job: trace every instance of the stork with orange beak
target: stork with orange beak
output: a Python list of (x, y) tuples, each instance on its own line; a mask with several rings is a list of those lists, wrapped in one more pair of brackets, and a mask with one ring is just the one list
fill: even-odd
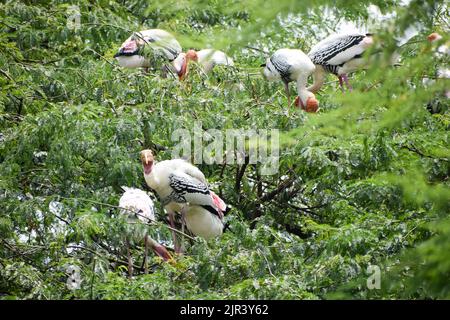
[(278, 49), (271, 57), (267, 59), (266, 63), (260, 66), (264, 66), (264, 76), (269, 80), (282, 80), (284, 84), (289, 107), (291, 103), (289, 89), (289, 83), (292, 81), (296, 81), (297, 85), (297, 91), (298, 95), (295, 100), (295, 105), (308, 112), (318, 112), (319, 104), (314, 94), (306, 89), (306, 86), (308, 78), (313, 72), (315, 70), (315, 66), (308, 56), (300, 50), (296, 49), (285, 49)]
[[(148, 149), (141, 151), (140, 155), (144, 173), (144, 177), (147, 185), (157, 193), (164, 207), (168, 213), (171, 227), (174, 228), (174, 216), (176, 212), (181, 213), (183, 226), (185, 222), (189, 230), (196, 235), (207, 239), (221, 235), (223, 231), (223, 215), (226, 210), (226, 204), (214, 192), (209, 189), (207, 181), (204, 175), (198, 168), (184, 160), (180, 159), (167, 160), (156, 163), (152, 151)], [(176, 253), (180, 253), (180, 248), (177, 244), (175, 231), (172, 231), (173, 239)]]
[(207, 74), (217, 65), (234, 66), (234, 61), (223, 52), (218, 50), (210, 49), (205, 49), (198, 51), (191, 49), (185, 53), (181, 53), (178, 58), (174, 62), (174, 66), (178, 73), (180, 80), (184, 79), (188, 72), (188, 66), (190, 61), (197, 62), (201, 67), (204, 73)]

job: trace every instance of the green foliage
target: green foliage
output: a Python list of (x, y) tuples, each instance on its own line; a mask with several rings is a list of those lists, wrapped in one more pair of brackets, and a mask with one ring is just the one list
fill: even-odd
[[(368, 19), (368, 3), (357, 1), (247, 1), (244, 7), (240, 1), (178, 1), (176, 5), (143, 1), (45, 1), (6, 1), (0, 5), (0, 269), (0, 299), (311, 299), (334, 298), (450, 298), (448, 279), (450, 271), (449, 133), (450, 123), (448, 100), (443, 95), (449, 80), (441, 79), (425, 86), (422, 78), (434, 78), (437, 66), (448, 65), (448, 56), (434, 56), (435, 46), (425, 40), (428, 33), (438, 30), (447, 42), (448, 12), (445, 2), (413, 1), (403, 8), (397, 1), (372, 1), (383, 13), (396, 12), (389, 24), (376, 26), (376, 35), (385, 49), (371, 69), (353, 75), (354, 92), (342, 94), (333, 80), (317, 95), (322, 110), (317, 114), (307, 114), (298, 109), (286, 110), (287, 101), (281, 84), (264, 82), (259, 65), (266, 59), (263, 53), (244, 46), (271, 52), (280, 47), (295, 47), (307, 51), (316, 41), (335, 30), (340, 18), (363, 23)], [(226, 218), (231, 228), (219, 239), (186, 241), (186, 254), (167, 264), (150, 254), (150, 274), (144, 275), (141, 267), (143, 252), (142, 235), (147, 229), (151, 236), (171, 248), (170, 233), (164, 223), (135, 226), (119, 216), (117, 207), (122, 185), (146, 188), (138, 156), (142, 147), (166, 146), (157, 156), (166, 160), (177, 143), (170, 138), (174, 129), (191, 130), (196, 122), (206, 129), (279, 129), (281, 133), (280, 167), (278, 175), (260, 176), (260, 165), (215, 164), (199, 166), (217, 191), (232, 208)], [(230, 53), (237, 67), (217, 69), (208, 77), (194, 64), (186, 81), (161, 77), (155, 72), (120, 69), (112, 58), (118, 47), (133, 31), (159, 27), (173, 32), (184, 48), (212, 46)], [(381, 290), (367, 290), (367, 266), (378, 265), (381, 269)], [(413, 24), (420, 26), (419, 34), (399, 49), (394, 47), (394, 38)], [(127, 279), (125, 235), (131, 235), (135, 277)], [(81, 288), (71, 291), (66, 284), (70, 264), (80, 268)], [(80, 27), (74, 30), (67, 23), (73, 4), (81, 11)], [(385, 60), (396, 48), (401, 57), (401, 66), (393, 68)], [(425, 106), (436, 101), (441, 104), (439, 113), (431, 114)], [(157, 207), (160, 222), (166, 215)], [(325, 11), (332, 18), (322, 19)]]

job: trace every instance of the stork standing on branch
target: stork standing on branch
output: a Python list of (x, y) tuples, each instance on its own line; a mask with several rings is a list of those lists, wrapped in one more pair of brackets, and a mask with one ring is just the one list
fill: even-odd
[(298, 95), (295, 100), (295, 105), (308, 112), (317, 112), (319, 104), (314, 94), (306, 89), (308, 77), (312, 74), (315, 69), (314, 64), (308, 56), (300, 50), (294, 49), (288, 49), (284, 48), (276, 51), (271, 57), (267, 58), (266, 63), (260, 66), (265, 67), (263, 72), (265, 77), (270, 81), (277, 80), (282, 80), (284, 84), (289, 106), (291, 105), (289, 90), (289, 82), (296, 81)]
[[(221, 235), (224, 227), (223, 220), (223, 215), (226, 210), (226, 204), (214, 192), (209, 189), (207, 181), (204, 175), (198, 168), (184, 160), (180, 159), (167, 160), (156, 163), (154, 156), (151, 150), (144, 150), (140, 152), (141, 161), (143, 166), (144, 176), (147, 185), (157, 193), (164, 207), (168, 213), (170, 225), (174, 229), (174, 217), (176, 212), (181, 213), (182, 219), (182, 229), (185, 224), (193, 234), (207, 239)], [(173, 230), (172, 233), (176, 253), (181, 252), (176, 240), (176, 235)]]
[(367, 60), (363, 58), (363, 54), (373, 43), (373, 39), (371, 34), (365, 34), (354, 33), (350, 34), (343, 34), (331, 35), (313, 46), (308, 55), (316, 66), (316, 68), (313, 76), (314, 82), (312, 86), (307, 89), (315, 93), (323, 86), (326, 73), (331, 73), (337, 76), (339, 80), (340, 87), (344, 92), (344, 83), (350, 91), (353, 90), (348, 80), (348, 74), (356, 71), (366, 66)]

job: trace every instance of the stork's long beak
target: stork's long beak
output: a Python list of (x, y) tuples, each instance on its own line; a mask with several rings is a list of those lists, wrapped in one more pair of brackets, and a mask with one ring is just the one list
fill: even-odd
[(154, 243), (156, 244), (152, 245), (152, 249), (155, 253), (157, 255), (163, 259), (165, 261), (172, 259), (172, 257), (165, 247), (162, 245)]
[(147, 244), (151, 247), (155, 254), (162, 258), (165, 262), (172, 260), (172, 256), (164, 246), (156, 242), (155, 240), (148, 236), (149, 237), (146, 237)]
[(319, 104), (318, 100), (314, 97), (308, 97), (305, 105), (298, 95), (297, 96), (294, 103), (297, 107), (299, 107), (304, 111), (313, 113), (317, 112), (319, 108)]
[(319, 105), (319, 103), (315, 97), (309, 97), (307, 100), (306, 104), (306, 108), (305, 111), (314, 113), (318, 111)]
[(142, 150), (140, 154), (141, 161), (144, 168), (144, 173), (148, 175), (149, 174), (151, 173), (153, 165), (154, 159), (154, 157), (152, 151), (148, 149), (144, 150)]
[(188, 59), (186, 58), (182, 66), (181, 67), (180, 71), (178, 72), (178, 76), (180, 81), (184, 79), (187, 73), (188, 65), (187, 67), (188, 63)]

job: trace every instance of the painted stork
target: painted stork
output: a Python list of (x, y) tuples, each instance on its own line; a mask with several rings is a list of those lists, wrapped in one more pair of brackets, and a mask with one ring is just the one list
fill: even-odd
[(184, 79), (187, 75), (188, 71), (188, 66), (191, 61), (197, 62), (201, 67), (204, 73), (208, 73), (217, 65), (234, 66), (233, 60), (224, 53), (224, 52), (212, 49), (207, 49), (196, 51), (191, 49), (185, 53), (181, 53), (175, 60), (173, 64), (179, 76), (180, 80)]
[[(141, 68), (139, 67), (147, 68), (151, 66), (150, 60), (142, 55), (145, 46), (148, 46), (154, 50), (155, 54), (174, 64), (175, 59), (179, 56), (182, 51), (181, 45), (179, 43), (174, 37), (173, 35), (164, 30), (158, 29), (151, 29), (133, 33), (121, 46), (118, 51), (114, 56), (121, 67), (128, 68)], [(181, 70), (177, 70), (178, 74)]]
[[(123, 187), (121, 188), (125, 191), (119, 201), (120, 213), (126, 216), (129, 221), (138, 220), (146, 224), (152, 221), (155, 221), (154, 204), (150, 197), (142, 190), (134, 188)], [(145, 274), (148, 273), (147, 261), (148, 247), (150, 246), (153, 251), (165, 261), (169, 260), (171, 257), (169, 253), (165, 247), (157, 242), (149, 236), (146, 231), (144, 238), (145, 249), (144, 260), (144, 266)], [(128, 271), (131, 278), (133, 272), (129, 241), (127, 236)]]
[(319, 104), (315, 97), (314, 93), (307, 90), (306, 86), (308, 78), (315, 70), (315, 66), (307, 55), (299, 49), (288, 49), (284, 48), (276, 51), (271, 57), (267, 59), (266, 63), (260, 66), (264, 66), (264, 76), (270, 81), (281, 79), (284, 83), (289, 107), (290, 105), (289, 82), (296, 81), (297, 85), (297, 91), (298, 95), (295, 101), (295, 105), (308, 112), (317, 112)]
[(436, 59), (440, 59), (447, 58), (450, 54), (450, 43), (447, 39), (447, 41), (443, 43), (441, 43), (443, 38), (439, 33), (433, 32), (427, 37), (428, 41), (432, 44), (438, 44), (435, 46), (433, 46), (434, 56)]
[(344, 91), (344, 82), (350, 91), (353, 89), (349, 83), (347, 75), (364, 67), (367, 61), (363, 58), (363, 54), (373, 43), (373, 39), (371, 34), (365, 34), (353, 33), (351, 34), (338, 34), (329, 36), (312, 47), (308, 55), (316, 66), (316, 68), (313, 76), (314, 82), (312, 86), (307, 89), (315, 93), (320, 89), (323, 84), (326, 73), (331, 73), (337, 76), (342, 90)]
[[(423, 84), (427, 86), (434, 83), (436, 81), (442, 81), (438, 79), (450, 79), (450, 70), (445, 63), (450, 55), (450, 50), (449, 41), (445, 42), (444, 43), (443, 38), (438, 32), (432, 32), (427, 38), (432, 46), (433, 55), (436, 61), (435, 79), (431, 79), (427, 77), (422, 79)], [(445, 101), (450, 99), (450, 90), (446, 89), (443, 93), (439, 95), (432, 101), (427, 104), (427, 109), (433, 114), (442, 112), (444, 106), (449, 104)]]
[[(180, 159), (167, 160), (156, 163), (153, 154), (151, 150), (143, 150), (140, 154), (141, 161), (143, 166), (144, 176), (147, 185), (157, 193), (161, 200), (164, 207), (168, 213), (171, 227), (174, 228), (174, 216), (176, 212), (181, 212), (183, 228), (185, 223), (191, 232), (195, 235), (208, 239), (215, 236), (221, 236), (223, 229), (223, 214), (226, 209), (226, 204), (213, 192), (209, 189), (207, 181), (204, 175), (198, 168), (184, 160)], [(172, 232), (176, 252), (180, 254), (180, 247), (177, 245), (175, 231)]]

